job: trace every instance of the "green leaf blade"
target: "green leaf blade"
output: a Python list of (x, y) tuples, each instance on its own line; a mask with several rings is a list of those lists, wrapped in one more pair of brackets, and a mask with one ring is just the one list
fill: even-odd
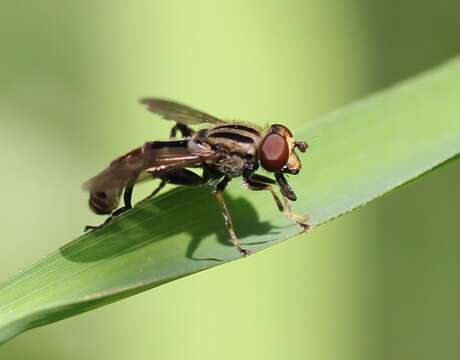
[[(0, 343), (28, 329), (53, 322), (121, 299), (178, 278), (240, 258), (231, 244), (219, 210), (209, 188), (197, 189), (176, 189), (140, 205), (105, 228), (80, 237), (11, 279), (0, 288)], [(431, 170), (460, 153), (460, 104), (457, 99), (460, 92), (460, 61), (455, 61), (427, 74), (354, 104), (342, 110), (305, 124), (303, 128), (293, 130), (297, 139), (312, 139), (310, 149), (302, 156), (303, 170), (300, 175), (290, 177), (289, 181), (297, 193), (299, 199), (294, 205), (295, 212), (311, 215), (310, 223), (317, 226), (343, 214)], [(258, 251), (298, 234), (301, 230), (279, 214), (268, 193), (244, 191), (232, 185), (226, 198), (235, 224), (236, 232), (246, 247)]]

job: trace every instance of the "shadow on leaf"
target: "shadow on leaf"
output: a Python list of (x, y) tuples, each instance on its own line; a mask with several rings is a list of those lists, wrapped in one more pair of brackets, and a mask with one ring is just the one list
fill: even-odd
[[(188, 234), (191, 238), (184, 254), (189, 259), (200, 261), (223, 261), (214, 257), (206, 257), (200, 258), (195, 255), (203, 239), (211, 235), (215, 235), (219, 243), (226, 246), (233, 247), (231, 240), (224, 223), (221, 212), (209, 188), (179, 188), (141, 204), (118, 218), (108, 225), (100, 229), (84, 235), (60, 249), (61, 254), (70, 261), (77, 262), (94, 262), (113, 257), (119, 256), (131, 251), (136, 250), (162, 240), (167, 241), (168, 237), (183, 233)], [(241, 238), (253, 235), (272, 234), (273, 225), (268, 222), (260, 221), (257, 211), (253, 205), (242, 196), (236, 198), (226, 193), (225, 198), (232, 215), (236, 233)], [(265, 243), (263, 242), (244, 244), (245, 246)], [(200, 223), (194, 219), (204, 219)]]

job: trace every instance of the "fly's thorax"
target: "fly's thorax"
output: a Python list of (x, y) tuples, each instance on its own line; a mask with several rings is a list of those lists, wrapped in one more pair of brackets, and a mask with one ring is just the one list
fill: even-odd
[(231, 124), (229, 125), (224, 125), (218, 126), (198, 132), (197, 135), (203, 138), (203, 140), (214, 148), (221, 149), (231, 154), (235, 154), (246, 157), (255, 157), (261, 140), (261, 134), (257, 129), (243, 124)]
[(223, 153), (219, 158), (206, 162), (207, 166), (228, 177), (233, 178), (240, 177), (245, 173), (249, 171), (251, 173), (257, 169), (258, 165), (257, 160), (253, 157), (244, 157), (238, 154)]

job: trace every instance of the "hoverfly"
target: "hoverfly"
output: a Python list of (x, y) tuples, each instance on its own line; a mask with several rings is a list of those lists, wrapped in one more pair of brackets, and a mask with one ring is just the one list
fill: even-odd
[[(148, 141), (143, 145), (114, 160), (107, 168), (84, 184), (84, 188), (90, 192), (89, 207), (97, 214), (111, 215), (101, 226), (87, 226), (84, 230), (97, 229), (108, 223), (115, 217), (132, 208), (131, 199), (134, 185), (142, 180), (159, 178), (161, 182), (157, 188), (148, 198), (153, 197), (168, 183), (189, 186), (211, 185), (215, 187), (215, 195), (222, 212), (230, 236), (236, 249), (243, 255), (249, 255), (251, 251), (242, 247), (234, 231), (230, 214), (224, 200), (223, 193), (227, 185), (233, 178), (242, 177), (245, 185), (250, 190), (265, 190), (270, 192), (279, 210), (307, 231), (309, 227), (304, 218), (293, 213), (288, 200), (295, 201), (296, 195), (285, 178), (285, 174), (297, 175), (301, 168), (301, 163), (295, 149), (305, 152), (309, 145), (303, 141), (294, 141), (293, 136), (289, 129), (283, 125), (273, 124), (264, 130), (258, 127), (240, 122), (228, 122), (208, 114), (175, 102), (153, 98), (147, 98), (140, 101), (152, 112), (166, 119), (176, 122), (171, 131), (169, 141)], [(255, 173), (260, 167), (274, 175), (275, 179)], [(273, 188), (273, 184), (278, 184), (284, 201), (281, 200)], [(190, 126), (200, 124), (204, 127), (199, 130), (193, 130)], [(125, 206), (118, 208), (122, 192)], [(200, 175), (190, 169), (202, 169)], [(182, 139), (175, 139), (178, 132), (182, 135)]]

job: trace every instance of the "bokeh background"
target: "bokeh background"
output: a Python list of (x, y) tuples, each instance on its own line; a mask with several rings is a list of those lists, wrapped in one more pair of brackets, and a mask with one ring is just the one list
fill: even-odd
[[(147, 94), (173, 98), (224, 117), (236, 117), (261, 123), (277, 121), (294, 128), (313, 118), (436, 65), (460, 52), (460, 1), (305, 0), (109, 1), (14, 1), (0, 1), (0, 100), (1, 228), (0, 279), (4, 279), (79, 235), (83, 224), (101, 221), (89, 213), (80, 184), (119, 154), (150, 139), (166, 137), (169, 124), (154, 120), (136, 101)], [(293, 239), (244, 261), (235, 262), (173, 282), (125, 300), (52, 325), (27, 332), (0, 348), (0, 359), (229, 359), (460, 359), (460, 305), (459, 261), (460, 165), (455, 162), (307, 235)], [(314, 144), (316, 152), (329, 145), (319, 138)]]

